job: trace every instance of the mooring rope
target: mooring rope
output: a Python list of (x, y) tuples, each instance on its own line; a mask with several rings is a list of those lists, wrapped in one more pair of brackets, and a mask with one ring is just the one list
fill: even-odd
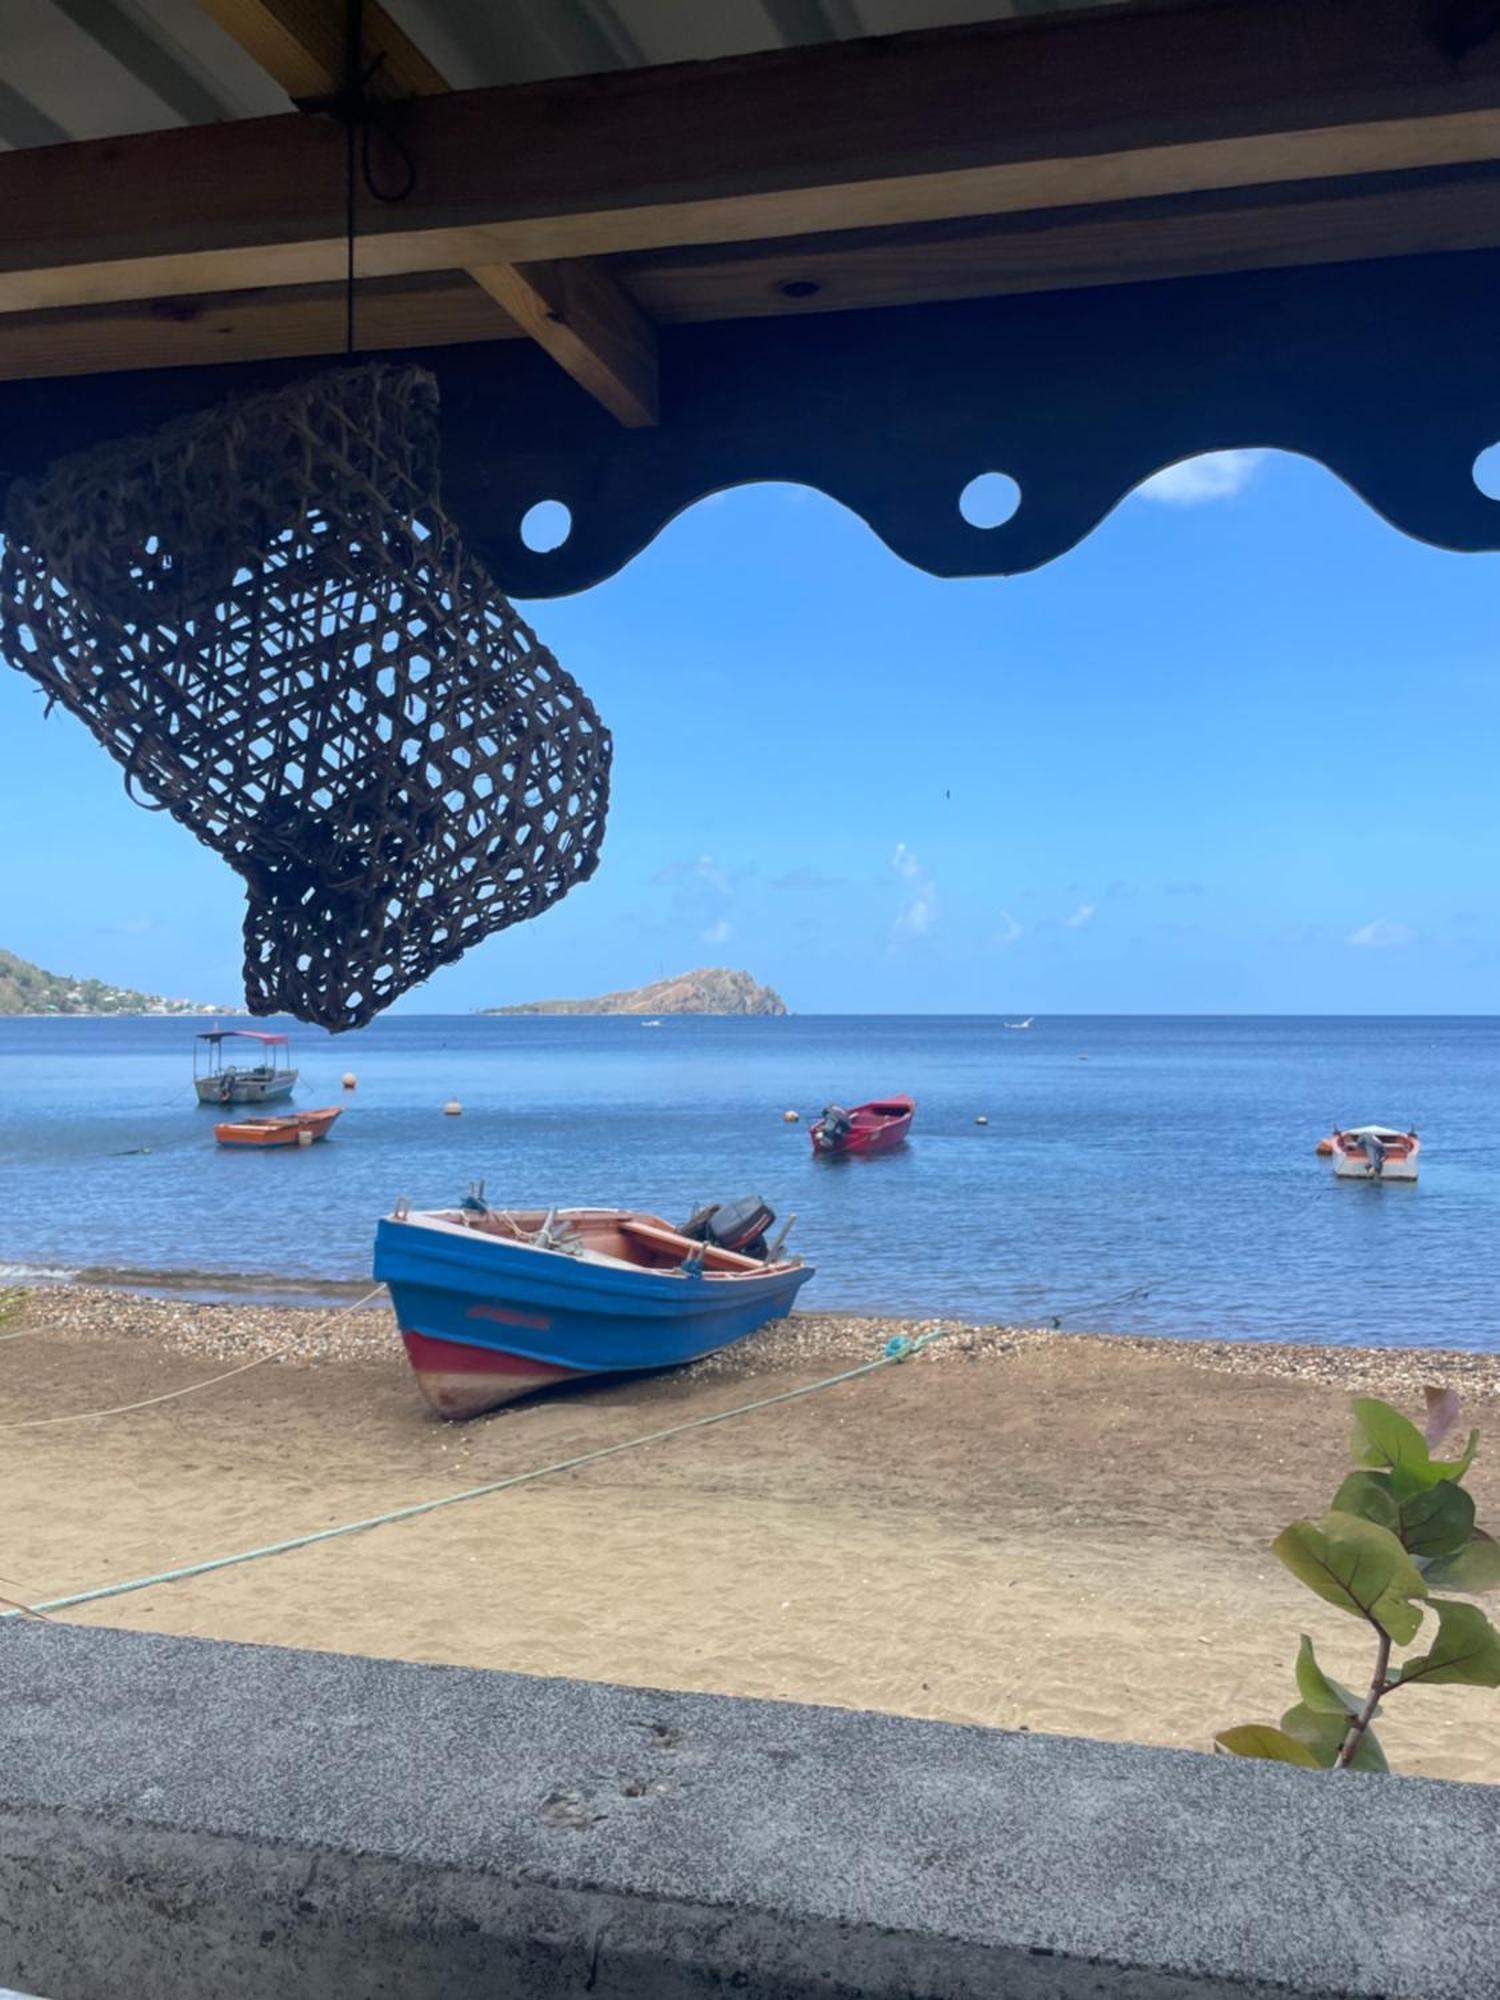
[(878, 1357), (829, 1377), (744, 1404), (476, 1486), (349, 1523), (340, 1524), (239, 1553), (172, 1568), (124, 1582), (110, 1584), (13, 1609), (0, 1609), (0, 1622), (31, 1612), (44, 1615), (207, 1574), (417, 1517), (546, 1478), (696, 1430), (796, 1400), (907, 1360), (931, 1343), (961, 1329), (948, 1327), (933, 1330), (914, 1339), (898, 1335), (889, 1340)]
[[(121, 1415), (153, 1407), (191, 1394), (236, 1377), (284, 1354), (297, 1345), (299, 1340), (292, 1340), (228, 1371), (159, 1395), (123, 1405), (102, 1409), (0, 1423), (0, 1432), (73, 1423)], [(370, 1303), (384, 1287), (378, 1285), (362, 1298), (326, 1316), (332, 1322)]]

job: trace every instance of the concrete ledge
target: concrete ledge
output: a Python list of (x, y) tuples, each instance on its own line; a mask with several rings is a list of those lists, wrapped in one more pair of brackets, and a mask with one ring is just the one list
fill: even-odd
[(921, 1723), (876, 1715), (15, 1622), (0, 1629), (0, 1981), (59, 2000), (333, 2000), (540, 2000), (573, 1993), (658, 2000), (735, 1991), (773, 2000), (809, 1995), (942, 2000), (1186, 2000), (1317, 1994), (1401, 2000), (1500, 2000), (1500, 1790), (1375, 1777), (1324, 1777), (1179, 1753)]

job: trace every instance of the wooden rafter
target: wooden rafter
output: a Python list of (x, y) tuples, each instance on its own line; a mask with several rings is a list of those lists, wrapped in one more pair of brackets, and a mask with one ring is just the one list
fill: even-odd
[[(472, 277), (577, 381), (626, 426), (649, 426), (658, 420), (658, 366), (654, 329), (636, 304), (596, 265), (534, 262), (518, 265), (487, 259), (471, 267)], [(339, 88), (345, 71), (345, 0), (198, 0), (198, 5), (296, 100), (315, 98)], [(376, 0), (362, 0), (361, 35), (371, 94), (388, 102), (440, 96), (449, 91), (446, 78)]]
[[(372, 346), (485, 338), (524, 327), (606, 402), (589, 373), (603, 353), (616, 380), (655, 363), (651, 321), (688, 321), (902, 303), (1500, 244), (1500, 43), (1456, 57), (1433, 36), (1427, 0), (1308, 6), (1305, 0), (1219, 0), (1218, 5), (1119, 10), (541, 85), (423, 97), (391, 111), (421, 164), (420, 185), (406, 205), (370, 209), (359, 250)], [(325, 122), (290, 117), (0, 156), (0, 377), (331, 351), (338, 343), (330, 290), (343, 262), (341, 136)], [(203, 6), (295, 22), (340, 0), (199, 0)], [(382, 68), (399, 80), (410, 57), (393, 45)]]

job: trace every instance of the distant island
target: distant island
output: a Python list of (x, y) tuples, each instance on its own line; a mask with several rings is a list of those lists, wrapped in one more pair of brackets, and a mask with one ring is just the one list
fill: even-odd
[(227, 1010), (184, 999), (171, 999), (114, 986), (94, 978), (83, 979), (47, 971), (9, 951), (0, 948), (0, 1016), (121, 1015), (208, 1015)]
[(589, 999), (542, 1000), (519, 1005), (481, 1009), (487, 1015), (628, 1015), (648, 1017), (674, 1015), (784, 1016), (788, 1009), (774, 988), (757, 984), (747, 972), (720, 968), (701, 968), (633, 990), (613, 992)]

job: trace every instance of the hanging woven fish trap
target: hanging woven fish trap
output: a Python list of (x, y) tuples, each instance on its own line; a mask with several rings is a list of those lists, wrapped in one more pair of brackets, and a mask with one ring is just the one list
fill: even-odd
[(437, 387), (425, 370), (376, 364), (343, 369), (59, 461), (35, 482), (16, 482), (7, 501), (0, 575), (0, 652), (85, 724), (123, 768), (133, 796), (172, 815), (228, 860), (247, 882), (245, 993), (252, 1013), (286, 1012), (337, 1031), (358, 1026), (483, 937), (542, 912), (596, 868), (607, 814), (611, 741), (591, 703), (472, 558), (438, 504)]

